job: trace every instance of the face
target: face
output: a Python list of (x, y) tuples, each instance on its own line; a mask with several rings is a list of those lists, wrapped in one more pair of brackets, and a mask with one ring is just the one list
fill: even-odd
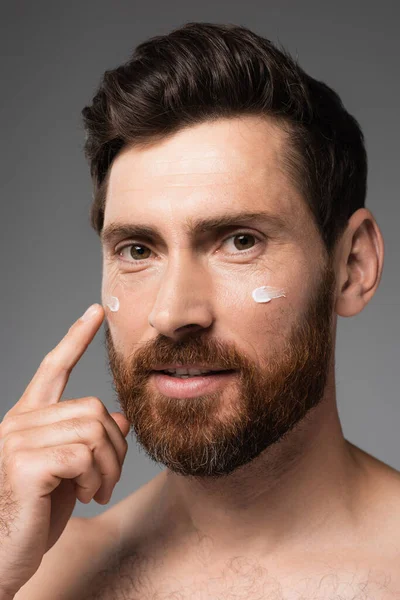
[[(128, 148), (118, 155), (112, 166), (107, 195), (103, 233), (113, 230), (112, 235), (103, 236), (103, 270), (102, 299), (106, 312), (105, 333), (108, 356), (118, 401), (140, 444), (153, 460), (182, 475), (220, 477), (253, 460), (281, 439), (323, 399), (333, 352), (333, 317), (335, 274), (307, 205), (287, 173), (283, 159), (287, 136), (275, 123), (254, 116), (204, 123), (184, 130), (145, 148)], [(167, 395), (156, 384), (155, 367), (171, 364), (200, 364), (234, 371), (223, 375), (216, 386), (187, 397)], [(285, 292), (267, 303), (255, 303), (251, 292), (264, 285)], [(231, 219), (199, 228), (193, 227), (199, 219)], [(111, 295), (119, 299), (119, 311), (113, 312), (105, 306)], [(262, 213), (268, 217), (237, 218), (236, 213)], [(148, 230), (139, 232), (132, 227), (145, 226)]]

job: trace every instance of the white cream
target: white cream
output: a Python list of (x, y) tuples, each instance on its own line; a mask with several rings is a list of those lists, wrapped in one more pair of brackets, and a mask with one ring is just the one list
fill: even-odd
[[(277, 290), (270, 286), (263, 286), (253, 290), (252, 295), (255, 302), (260, 303), (267, 303), (274, 299), (281, 297), (286, 297), (285, 293), (281, 290)], [(117, 312), (120, 307), (120, 302), (117, 296), (110, 296), (107, 301), (106, 306), (113, 312)]]
[(116, 312), (118, 311), (120, 307), (120, 303), (118, 298), (115, 296), (110, 296), (106, 304), (112, 312)]
[(253, 290), (252, 295), (255, 302), (262, 303), (266, 303), (271, 301), (271, 299), (282, 297), (286, 297), (285, 293), (281, 290), (278, 290), (272, 287), (268, 286), (263, 286)]

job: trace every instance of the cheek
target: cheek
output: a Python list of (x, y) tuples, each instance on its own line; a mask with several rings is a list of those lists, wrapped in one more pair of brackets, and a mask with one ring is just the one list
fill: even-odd
[[(271, 336), (284, 336), (290, 331), (290, 315), (293, 315), (292, 294), (291, 288), (284, 279), (283, 274), (280, 275), (264, 271), (233, 278), (225, 278), (216, 288), (215, 307), (217, 319), (223, 324), (221, 329), (234, 332), (243, 342), (247, 342), (255, 348), (261, 348), (267, 344)], [(220, 293), (218, 298), (218, 288)]]
[(117, 278), (108, 275), (103, 277), (101, 297), (106, 319), (113, 339), (118, 345), (124, 348), (128, 346), (137, 335), (139, 339), (142, 331), (143, 333), (143, 323), (147, 323), (149, 313), (147, 304), (142, 293), (139, 293), (140, 285), (132, 286), (127, 287), (123, 281)]
[[(263, 349), (267, 355), (271, 340), (276, 340), (277, 344), (284, 343), (300, 316), (304, 314), (309, 302), (310, 291), (312, 287), (312, 274), (298, 261), (293, 261), (289, 270), (287, 264), (273, 270), (261, 270), (231, 279), (226, 278), (219, 282), (220, 298), (217, 302), (218, 316), (224, 329), (234, 332), (243, 342), (251, 344), (252, 348)], [(278, 348), (274, 342), (271, 347)]]

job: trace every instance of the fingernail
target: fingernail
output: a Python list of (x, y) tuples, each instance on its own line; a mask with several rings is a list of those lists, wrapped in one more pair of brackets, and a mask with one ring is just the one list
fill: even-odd
[(87, 321), (94, 317), (97, 313), (98, 315), (99, 307), (96, 305), (91, 305), (86, 311), (80, 318), (83, 321)]

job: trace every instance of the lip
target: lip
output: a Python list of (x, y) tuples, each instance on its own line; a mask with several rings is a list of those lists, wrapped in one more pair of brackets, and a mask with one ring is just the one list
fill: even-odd
[(211, 366), (207, 365), (196, 364), (184, 365), (173, 364), (171, 363), (172, 364), (162, 365), (156, 365), (153, 370), (159, 371), (163, 371), (163, 370), (183, 368), (187, 369), (210, 370), (221, 371), (225, 369), (223, 367), (219, 368), (214, 365)]
[(232, 370), (221, 373), (217, 373), (213, 375), (197, 376), (184, 379), (177, 378), (155, 371), (151, 373), (150, 378), (157, 388), (159, 392), (168, 397), (183, 398), (190, 398), (207, 393), (213, 393), (224, 386), (228, 385), (237, 373), (237, 371)]

